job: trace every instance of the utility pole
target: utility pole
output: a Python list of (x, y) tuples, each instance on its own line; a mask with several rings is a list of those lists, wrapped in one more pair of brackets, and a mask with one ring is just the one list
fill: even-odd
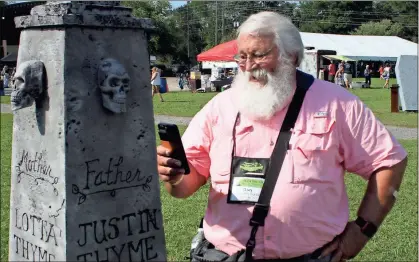
[(186, 5), (187, 17), (187, 51), (188, 61), (190, 58), (190, 43), (189, 28), (189, 14), (188, 16), (189, 10), (188, 12), (189, 8), (188, 1)]
[(221, 12), (222, 16), (221, 14), (222, 24), (222, 40), (224, 37), (224, 16), (225, 2), (223, 2), (225, 1), (221, 2), (222, 7)]
[(217, 41), (218, 25), (218, 18), (217, 20), (218, 14), (218, 3), (219, 2), (215, 1), (216, 6), (215, 19), (215, 41), (214, 45), (217, 45), (218, 42)]

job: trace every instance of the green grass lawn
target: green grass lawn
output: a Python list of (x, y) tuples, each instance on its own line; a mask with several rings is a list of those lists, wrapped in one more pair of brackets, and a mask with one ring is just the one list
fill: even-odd
[(207, 93), (176, 92), (170, 92), (168, 93), (164, 93), (163, 96), (165, 102), (160, 102), (159, 97), (155, 96), (153, 100), (155, 114), (164, 115), (190, 117), (194, 116), (206, 103), (218, 93), (213, 92)]
[(10, 96), (0, 96), (0, 102), (4, 104), (10, 104)]
[[(376, 117), (380, 119), (380, 121), (387, 125), (406, 127), (418, 127), (418, 117), (417, 113), (407, 112), (400, 111), (399, 113), (391, 113), (390, 100), (391, 91), (388, 89), (383, 89), (382, 87), (385, 82), (380, 79), (376, 78), (372, 80), (371, 89), (359, 89), (351, 90), (351, 92), (359, 97), (374, 113)], [(397, 83), (395, 79), (390, 79), (390, 86)], [(364, 81), (364, 79), (360, 78), (355, 78), (354, 81)]]
[[(384, 84), (384, 81), (375, 77), (372, 81), (372, 89), (361, 89), (351, 90), (351, 92), (358, 96), (374, 113), (385, 125), (399, 126), (404, 127), (418, 127), (417, 113), (410, 113), (406, 112), (392, 113), (390, 111), (390, 90), (381, 88)], [(188, 117), (192, 117), (212, 98), (218, 93), (213, 92), (207, 93), (175, 92), (171, 92), (163, 94), (165, 102), (161, 103), (157, 95), (153, 100), (155, 114), (160, 115), (164, 115)], [(10, 96), (1, 96), (1, 103), (10, 103)], [(394, 78), (390, 80), (390, 86), (397, 82)], [(364, 81), (364, 78), (354, 78), (354, 81)]]
[[(418, 186), (417, 175), (417, 140), (405, 140), (401, 142), (409, 154), (409, 163), (396, 205), (377, 234), (368, 244), (356, 260), (373, 261), (417, 261), (418, 247), (418, 215), (417, 211), (418, 205), (417, 190)], [(208, 184), (189, 199), (183, 200), (172, 198), (161, 188), (161, 195), (168, 256), (169, 261), (181, 261), (189, 254), (190, 242), (196, 231), (197, 226), (203, 214), (207, 203)], [(1, 212), (2, 216), (1, 223), (1, 254), (0, 261), (7, 261), (8, 257), (9, 200), (10, 188), (10, 174), (12, 126), (12, 114), (1, 114)], [(347, 188), (350, 201), (351, 219), (355, 218), (356, 213), (367, 183), (356, 175), (347, 175), (346, 180)], [(180, 132), (184, 132), (186, 126), (180, 126)], [(159, 143), (158, 136), (155, 143)]]
[[(384, 80), (374, 78), (372, 81), (372, 89), (361, 89), (351, 90), (351, 92), (358, 96), (375, 114), (384, 124), (388, 125), (406, 127), (418, 127), (417, 113), (400, 112), (398, 113), (391, 113), (390, 102), (390, 90), (381, 88), (384, 84)], [(154, 97), (154, 110), (155, 114), (162, 115), (181, 116), (192, 117), (211, 99), (218, 93), (197, 93), (193, 94), (189, 92), (171, 92), (163, 94), (166, 102), (162, 103), (160, 102), (158, 97)], [(354, 81), (364, 81), (364, 78), (354, 78)], [(396, 79), (390, 79), (390, 86), (396, 82)]]
[(13, 114), (0, 114), (1, 126), (0, 132), (1, 152), (1, 158), (0, 162), (1, 166), (1, 177), (0, 181), (1, 185), (0, 195), (1, 195), (0, 203), (1, 221), (0, 220), (1, 229), (0, 233), (1, 239), (0, 245), (1, 251), (0, 261), (8, 261), (8, 241), (9, 219), (10, 183), (11, 161), (12, 133)]

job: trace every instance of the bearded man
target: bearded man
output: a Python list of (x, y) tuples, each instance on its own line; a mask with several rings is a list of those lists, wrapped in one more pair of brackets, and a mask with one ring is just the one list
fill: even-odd
[[(178, 160), (172, 158), (170, 150), (162, 146), (157, 147), (158, 170), (160, 178), (171, 195), (178, 198), (186, 198), (192, 195), (210, 179), (210, 189), (207, 208), (203, 222), (205, 240), (191, 260), (224, 261), (264, 260), (281, 261), (342, 261), (355, 257), (362, 249), (375, 232), (393, 206), (407, 163), (407, 154), (403, 148), (357, 97), (329, 82), (313, 79), (308, 87), (291, 135), (285, 157), (276, 182), (264, 223), (255, 234), (249, 224), (254, 207), (257, 202), (264, 179), (265, 171), (274, 148), (284, 120), (294, 96), (304, 85), (307, 75), (296, 70), (303, 57), (304, 47), (298, 30), (287, 18), (272, 12), (262, 12), (250, 16), (239, 28), (237, 37), (238, 51), (237, 59), (240, 70), (230, 89), (217, 95), (193, 118), (182, 138), (191, 172), (185, 176)], [(368, 181), (368, 187), (359, 209), (357, 221), (349, 221), (348, 199), (344, 182), (345, 171), (356, 173)], [(237, 175), (237, 164), (247, 172)], [(248, 241), (252, 231), (254, 241)], [(246, 253), (252, 245), (250, 257)]]

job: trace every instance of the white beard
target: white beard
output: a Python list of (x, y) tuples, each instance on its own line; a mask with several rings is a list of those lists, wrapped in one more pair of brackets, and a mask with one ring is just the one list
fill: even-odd
[(263, 73), (255, 69), (256, 72), (245, 72), (239, 71), (232, 84), (232, 88), (234, 88), (237, 95), (235, 98), (237, 102), (238, 110), (244, 115), (254, 120), (269, 120), (278, 112), (285, 108), (290, 102), (295, 89), (295, 76), (296, 68), (282, 62), (274, 73), (266, 73), (267, 82), (264, 87), (259, 83), (249, 81), (252, 74), (256, 77), (260, 76), (263, 77)]

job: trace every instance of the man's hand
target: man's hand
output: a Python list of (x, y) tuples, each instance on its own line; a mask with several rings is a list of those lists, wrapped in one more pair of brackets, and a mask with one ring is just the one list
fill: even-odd
[(206, 177), (199, 174), (192, 165), (189, 164), (190, 169), (190, 173), (188, 175), (184, 175), (185, 171), (181, 166), (181, 162), (178, 160), (171, 157), (172, 153), (170, 149), (164, 147), (161, 145), (157, 147), (157, 164), (159, 176), (162, 181), (166, 182), (164, 185), (169, 194), (177, 198), (186, 198), (190, 196), (196, 192), (200, 187), (206, 183)]
[(161, 145), (157, 147), (157, 160), (158, 170), (159, 176), (162, 181), (167, 182), (171, 184), (174, 184), (180, 180), (183, 175), (184, 175), (185, 171), (181, 166), (181, 161), (178, 160), (170, 157), (172, 153), (171, 150), (166, 148)]
[(348, 223), (343, 233), (338, 236), (330, 243), (327, 246), (322, 252), (321, 257), (331, 254), (333, 255), (331, 259), (332, 262), (346, 261), (347, 259), (351, 259), (355, 257), (363, 248), (366, 244), (368, 242), (369, 238), (362, 233), (360, 227), (353, 221)]

